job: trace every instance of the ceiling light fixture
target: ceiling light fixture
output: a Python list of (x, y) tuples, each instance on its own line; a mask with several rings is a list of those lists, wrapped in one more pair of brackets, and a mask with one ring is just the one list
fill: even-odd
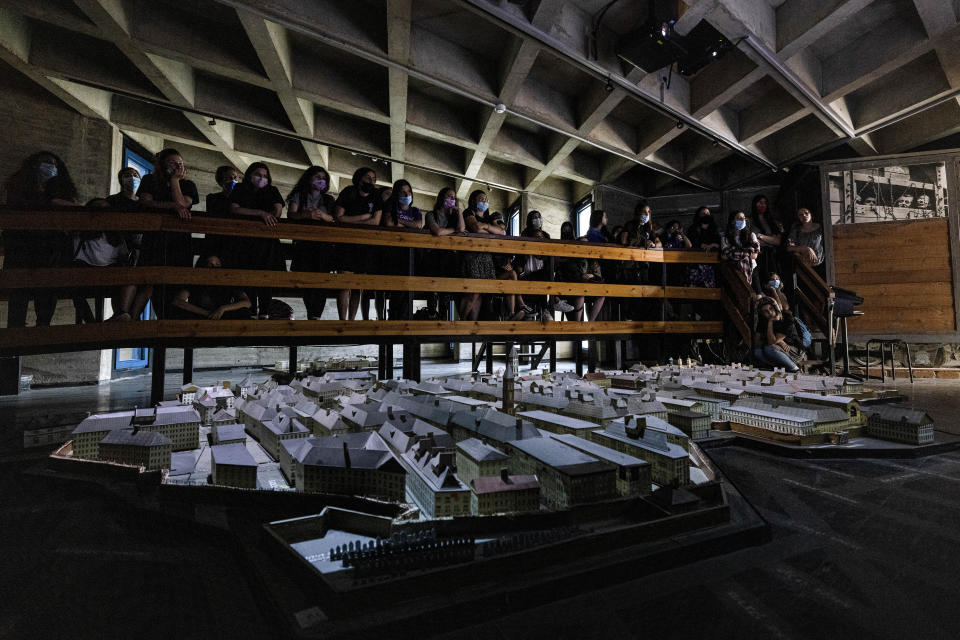
[(614, 86), (609, 76), (604, 87), (605, 91), (608, 93), (610, 93), (614, 91)]
[(502, 103), (497, 103), (495, 106), (495, 112), (499, 114), (502, 114), (506, 112), (506, 106)]
[(676, 128), (678, 129), (682, 129), (684, 128), (685, 124), (682, 120), (677, 120), (676, 124)]

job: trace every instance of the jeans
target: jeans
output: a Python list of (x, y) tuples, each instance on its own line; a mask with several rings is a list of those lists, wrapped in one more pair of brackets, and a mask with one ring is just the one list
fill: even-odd
[(792, 372), (798, 371), (799, 367), (790, 359), (788, 355), (778, 348), (771, 345), (760, 347), (753, 348), (753, 355), (755, 359), (762, 364), (774, 367), (784, 367), (787, 371)]

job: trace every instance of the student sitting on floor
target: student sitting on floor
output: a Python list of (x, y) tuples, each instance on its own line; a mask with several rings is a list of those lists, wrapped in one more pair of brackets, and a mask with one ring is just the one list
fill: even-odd
[[(251, 319), (251, 301), (244, 291), (216, 285), (212, 283), (203, 285), (191, 285), (180, 290), (172, 302), (173, 316), (180, 319), (195, 319), (199, 318), (220, 319)], [(219, 256), (212, 255), (205, 258), (204, 264), (197, 267), (217, 269), (222, 266)], [(209, 280), (214, 281), (217, 275), (211, 272)]]

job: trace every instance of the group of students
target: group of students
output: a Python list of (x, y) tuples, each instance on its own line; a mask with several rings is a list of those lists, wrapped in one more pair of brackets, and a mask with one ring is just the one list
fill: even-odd
[[(286, 199), (273, 184), (269, 166), (255, 161), (242, 173), (232, 166), (221, 166), (214, 175), (221, 191), (206, 195), (206, 212), (217, 217), (259, 219), (270, 228), (276, 225), (286, 207), (288, 219), (301, 223), (338, 223), (423, 229), (437, 236), (465, 233), (495, 237), (507, 234), (504, 216), (490, 209), (487, 192), (474, 190), (461, 210), (453, 187), (442, 188), (426, 212), (415, 206), (412, 185), (402, 178), (389, 187), (377, 187), (375, 170), (361, 167), (336, 199), (329, 193), (331, 177), (323, 167), (313, 166), (304, 171)], [(815, 266), (823, 262), (822, 232), (807, 209), (799, 209), (797, 222), (787, 231), (771, 210), (764, 195), (754, 199), (750, 218), (742, 211), (732, 213), (722, 234), (709, 207), (700, 207), (686, 232), (676, 219), (657, 227), (649, 204), (641, 200), (629, 222), (608, 232), (606, 212), (594, 209), (586, 235), (577, 239), (571, 222), (561, 225), (560, 239), (619, 244), (626, 247), (719, 250), (722, 259), (736, 264), (760, 297), (760, 307), (772, 306), (777, 320), (789, 313), (789, 299), (780, 288), (780, 272), (792, 274), (793, 259)], [(69, 235), (55, 232), (5, 232), (6, 266), (20, 268), (63, 266), (194, 265), (190, 234), (141, 234), (129, 232), (94, 232)], [(588, 283), (661, 284), (661, 271), (642, 261), (604, 261), (580, 258), (558, 258), (554, 275), (547, 272), (547, 261), (541, 256), (425, 250), (416, 252), (417, 275), (514, 280), (557, 280)], [(86, 205), (121, 210), (174, 210), (182, 220), (190, 220), (200, 195), (194, 182), (189, 180), (182, 156), (174, 149), (166, 149), (155, 155), (153, 172), (142, 177), (135, 168), (126, 167), (117, 174), (121, 190), (105, 198), (95, 198)], [(273, 291), (265, 287), (221, 287), (212, 275), (208, 286), (180, 287), (170, 299), (157, 301), (163, 317), (266, 318), (272, 315)], [(78, 205), (78, 193), (65, 164), (56, 154), (45, 151), (30, 156), (6, 183), (8, 205), (34, 208)], [(374, 255), (350, 245), (297, 240), (291, 267), (294, 271), (366, 274), (406, 274), (404, 250), (387, 248)], [(284, 270), (285, 262), (278, 239), (206, 235), (196, 267)], [(367, 319), (371, 297), (379, 319), (385, 319), (388, 299), (391, 319), (411, 318), (407, 294), (342, 290), (334, 292), (312, 289), (303, 296), (308, 319), (320, 319), (328, 296), (335, 295), (339, 319), (352, 321), (360, 308)], [(577, 296), (566, 299), (538, 296), (527, 301), (519, 294), (504, 295), (499, 316), (517, 320), (540, 312), (561, 311), (569, 320), (598, 319), (606, 298)], [(154, 287), (127, 285), (112, 298), (113, 320), (138, 319), (154, 293)], [(458, 296), (459, 319), (476, 320), (481, 316), (483, 295), (468, 291)], [(50, 324), (57, 294), (41, 290), (33, 293), (38, 325)], [(682, 284), (716, 287), (716, 273), (711, 265), (690, 266)], [(11, 293), (8, 327), (25, 326), (28, 292)], [(540, 211), (530, 211), (520, 237), (549, 240)], [(451, 297), (427, 291), (427, 306), (417, 317), (440, 318), (441, 305)], [(626, 316), (641, 320), (658, 302), (639, 299), (626, 306)], [(760, 330), (762, 347), (775, 347), (792, 336), (766, 332)], [(755, 354), (763, 361), (785, 366), (768, 348)], [(87, 304), (77, 299), (78, 312)]]

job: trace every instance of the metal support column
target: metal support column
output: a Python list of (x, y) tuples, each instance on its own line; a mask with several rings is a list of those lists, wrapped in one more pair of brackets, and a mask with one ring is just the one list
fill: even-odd
[(150, 406), (156, 406), (163, 398), (164, 394), (166, 366), (166, 347), (157, 347), (152, 350), (152, 366), (151, 389)]
[(588, 372), (593, 373), (595, 372), (597, 366), (598, 352), (597, 340), (588, 340), (588, 356), (587, 358)]
[(493, 342), (488, 341), (484, 344), (486, 344), (486, 361), (485, 370), (487, 374), (493, 374), (493, 356), (494, 346)]
[(419, 382), (421, 378), (420, 345), (417, 341), (406, 340), (403, 344), (403, 377), (407, 379)]
[(288, 356), (288, 370), (292, 377), (297, 374), (298, 368), (298, 350), (297, 346), (290, 346)]
[(393, 357), (394, 347), (393, 343), (388, 343), (384, 345), (383, 363), (382, 367), (383, 371), (383, 375), (382, 379), (392, 379), (394, 374), (394, 361)]
[(21, 369), (19, 355), (12, 357), (8, 357), (0, 358), (0, 395), (19, 395), (19, 382)]
[(194, 367), (194, 354), (192, 348), (183, 348), (182, 384), (185, 385), (192, 382)]
[(583, 377), (583, 359), (582, 346), (581, 341), (576, 341), (572, 343), (573, 347), (576, 371), (577, 376)]
[(549, 370), (551, 373), (556, 372), (557, 362), (557, 343), (554, 339), (549, 342), (550, 347), (549, 366)]

